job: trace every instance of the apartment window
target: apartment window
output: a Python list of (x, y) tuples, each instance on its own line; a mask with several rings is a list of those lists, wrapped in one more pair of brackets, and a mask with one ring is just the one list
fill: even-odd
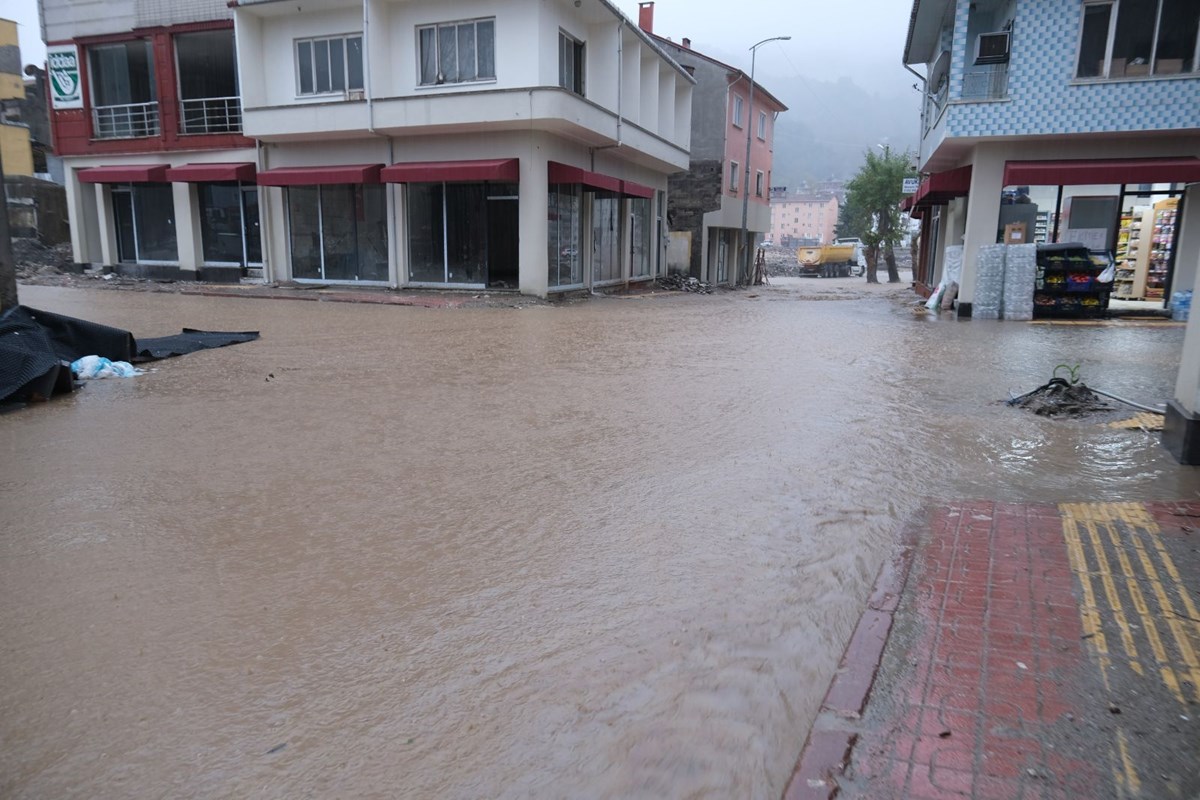
[(418, 35), (421, 85), (438, 85), (491, 80), (495, 80), (495, 22), (493, 18), (418, 27)]
[(584, 95), (584, 44), (578, 41), (564, 33), (560, 32), (559, 39), (559, 86), (580, 95)]
[(756, 171), (755, 180), (755, 192), (756, 196), (761, 197), (764, 195), (765, 176), (763, 171)]
[(159, 120), (154, 67), (150, 42), (142, 39), (115, 44), (101, 45), (89, 48), (94, 137), (100, 139), (158, 136), (159, 132)]
[(736, 192), (739, 187), (739, 175), (740, 166), (738, 162), (730, 162), (730, 190)]
[(241, 113), (237, 77), (234, 33), (232, 29), (181, 34), (174, 37), (181, 112), (181, 132), (187, 134), (236, 133), (241, 132)]
[(1082, 20), (1076, 78), (1116, 78), (1179, 74), (1196, 72), (1200, 38), (1200, 6), (1193, 0), (1101, 0), (1085, 3), (1082, 8)]
[(364, 87), (363, 76), (362, 37), (361, 33), (335, 37), (296, 41), (296, 55), (299, 95), (315, 95), (340, 93), (350, 90), (360, 90)]
[(743, 126), (743, 99), (739, 96), (734, 96), (733, 101), (733, 124), (739, 128)]
[(766, 140), (767, 116), (766, 112), (762, 112), (760, 111), (758, 119), (758, 125), (757, 138), (761, 140)]

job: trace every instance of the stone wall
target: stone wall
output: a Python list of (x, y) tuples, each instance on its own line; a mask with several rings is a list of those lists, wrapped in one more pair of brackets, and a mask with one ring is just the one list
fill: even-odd
[(691, 234), (691, 248), (688, 274), (698, 278), (701, 274), (704, 214), (720, 209), (724, 170), (723, 162), (718, 160), (708, 161), (693, 161), (689, 172), (669, 177), (668, 183), (669, 198), (668, 209), (668, 226), (671, 231), (687, 232)]

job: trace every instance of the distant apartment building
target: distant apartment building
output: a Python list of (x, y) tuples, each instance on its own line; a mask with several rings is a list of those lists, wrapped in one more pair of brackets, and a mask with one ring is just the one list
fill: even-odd
[(776, 195), (771, 198), (771, 239), (776, 245), (791, 247), (802, 243), (813, 244), (827, 244), (833, 241), (839, 209), (837, 198), (831, 194), (807, 194), (787, 195)]
[[(687, 172), (671, 177), (668, 213), (672, 235), (683, 234), (688, 240), (687, 272), (709, 282), (721, 284), (736, 281), (738, 256), (764, 239), (772, 228), (769, 200), (775, 126), (778, 115), (788, 109), (760, 84), (755, 83), (751, 107), (750, 76), (741, 70), (693, 50), (689, 38), (677, 43), (654, 33), (654, 2), (641, 2), (639, 26), (697, 80), (691, 120), (691, 154)], [(746, 241), (742, 242), (741, 229), (747, 174), (750, 178)], [(746, 163), (747, 138), (751, 142), (750, 163)]]
[(16, 23), (6, 19), (0, 19), (0, 157), (3, 161), (5, 174), (32, 176), (35, 168), (29, 126), (20, 119), (20, 104), (25, 100), (25, 84), (22, 74), (22, 63)]
[(41, 0), (54, 91), (55, 142), (67, 160), (76, 260), (183, 278), (224, 279), (240, 274), (307, 283), (421, 287), (510, 288), (538, 296), (653, 279), (664, 254), (667, 175), (687, 167), (693, 79), (646, 34), (604, 0), (429, 0), (289, 5), (275, 0), (121, 0), (111, 3)]

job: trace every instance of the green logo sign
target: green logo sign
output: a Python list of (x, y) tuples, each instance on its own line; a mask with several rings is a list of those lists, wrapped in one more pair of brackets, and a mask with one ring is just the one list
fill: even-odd
[(47, 48), (48, 70), (51, 88), (52, 102), (55, 109), (83, 108), (78, 52), (74, 44)]

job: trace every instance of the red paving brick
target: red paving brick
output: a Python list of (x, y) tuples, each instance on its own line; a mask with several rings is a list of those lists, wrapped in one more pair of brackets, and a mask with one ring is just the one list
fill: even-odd
[[(1103, 674), (1081, 622), (1079, 591), (1064, 533), (1063, 513), (1058, 506), (969, 502), (932, 509), (923, 534), (910, 536), (897, 560), (885, 568), (831, 687), (784, 798), (976, 798), (1097, 798), (1125, 796), (1116, 785), (1121, 778), (1115, 726), (1104, 716), (1109, 677)], [(1160, 524), (1164, 537), (1189, 535), (1192, 524), (1200, 529), (1200, 504), (1163, 504), (1139, 507)], [(1186, 742), (1180, 749), (1182, 759), (1191, 758)]]

